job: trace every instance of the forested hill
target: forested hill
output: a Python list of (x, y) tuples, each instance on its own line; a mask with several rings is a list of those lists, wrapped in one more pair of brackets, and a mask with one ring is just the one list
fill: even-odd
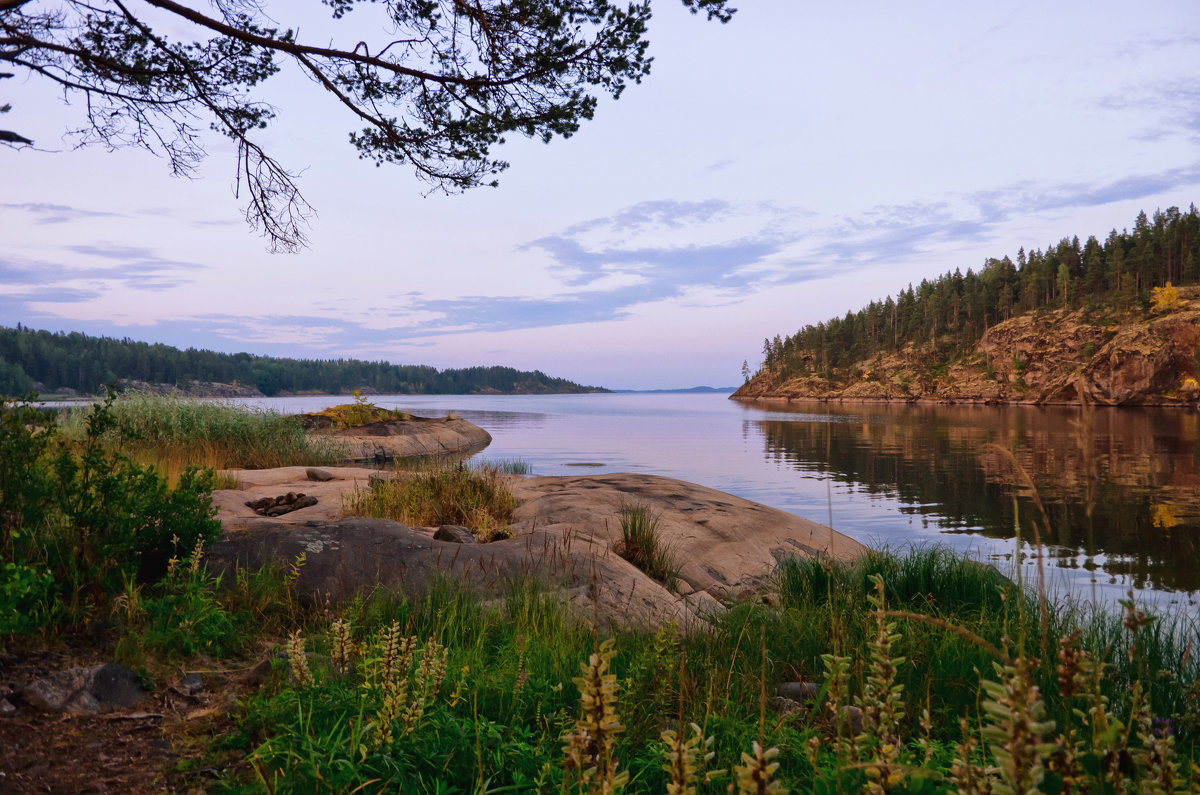
[[(1060, 362), (1060, 368), (1083, 368), (1123, 328), (1151, 318), (1156, 288), (1190, 286), (1200, 281), (1200, 214), (1194, 204), (1185, 213), (1176, 208), (1137, 215), (1132, 231), (1111, 231), (1105, 239), (1069, 237), (1044, 249), (1019, 250), (1015, 258), (988, 258), (981, 270), (958, 270), (870, 304), (843, 317), (803, 327), (793, 335), (764, 340), (762, 366), (733, 397), (813, 397), (918, 398), (974, 397), (955, 383), (951, 372), (958, 366), (977, 365), (979, 380), (1001, 381), (1006, 390), (985, 389), (981, 399), (1024, 399), (1031, 385), (1024, 375), (1031, 354), (1040, 360), (1057, 354), (1053, 349), (1080, 343)], [(1178, 295), (1175, 303), (1158, 305), (1157, 310), (1179, 310)], [(1028, 321), (1019, 335), (1008, 326)], [(1045, 373), (1047, 382), (1067, 372)], [(1032, 341), (1044, 331), (1040, 349)], [(1041, 326), (1054, 321), (1057, 332)]]
[(0, 328), (0, 394), (20, 395), (36, 388), (41, 392), (95, 394), (105, 385), (119, 381), (175, 386), (195, 392), (197, 383), (237, 385), (243, 392), (256, 390), (267, 396), (301, 393), (346, 394), (356, 389), (381, 394), (563, 393), (606, 391), (581, 385), (537, 371), (521, 371), (501, 366), (440, 370), (427, 366), (394, 364), (350, 359), (324, 360), (276, 358), (245, 353), (229, 354), (105, 337), (18, 328)]

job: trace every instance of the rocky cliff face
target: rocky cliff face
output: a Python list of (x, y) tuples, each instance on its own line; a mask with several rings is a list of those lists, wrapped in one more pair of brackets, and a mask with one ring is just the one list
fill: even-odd
[(781, 379), (777, 373), (760, 373), (733, 395), (734, 399), (793, 399), (1061, 404), (1078, 402), (1082, 396), (1099, 405), (1176, 405), (1194, 403), (1200, 398), (1197, 370), (1197, 347), (1200, 343), (1200, 289), (1185, 290), (1179, 306), (1168, 311), (1109, 313), (1101, 320), (1080, 310), (1053, 310), (1030, 313), (991, 327), (968, 354), (952, 360), (936, 360), (931, 351), (912, 345), (897, 353), (877, 356), (829, 378), (804, 373)]

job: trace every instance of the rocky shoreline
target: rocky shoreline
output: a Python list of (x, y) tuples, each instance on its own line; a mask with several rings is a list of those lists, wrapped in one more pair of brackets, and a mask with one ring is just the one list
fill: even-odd
[[(298, 585), (301, 594), (337, 601), (380, 586), (397, 587), (415, 597), (440, 576), (451, 576), (488, 597), (502, 597), (514, 579), (531, 577), (562, 592), (564, 599), (588, 619), (597, 614), (606, 622), (653, 627), (671, 619), (681, 624), (704, 620), (704, 615), (730, 600), (753, 598), (764, 589), (777, 562), (787, 557), (825, 555), (838, 560), (853, 560), (867, 550), (862, 544), (819, 523), (699, 485), (661, 476), (619, 473), (588, 476), (507, 477), (506, 484), (519, 501), (511, 528), (513, 537), (484, 544), (456, 543), (433, 527), (411, 527), (390, 520), (343, 516), (342, 498), (356, 489), (367, 488), (372, 476), (390, 476), (389, 471), (352, 467), (325, 468), (317, 475), (302, 466), (269, 470), (234, 470), (240, 488), (213, 492), (225, 536), (208, 553), (212, 566), (221, 571), (306, 557)], [(627, 505), (644, 505), (657, 519), (659, 536), (681, 563), (674, 591), (654, 580), (620, 556), (620, 510)], [(263, 518), (250, 504), (288, 492), (316, 497), (316, 504), (275, 517)]]

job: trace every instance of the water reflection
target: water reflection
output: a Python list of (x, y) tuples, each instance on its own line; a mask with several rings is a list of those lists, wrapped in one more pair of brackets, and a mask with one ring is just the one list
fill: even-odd
[(1012, 538), (1017, 515), (1027, 538), (1040, 514), (1023, 474), (1028, 476), (1045, 509), (1043, 540), (1057, 546), (1049, 553), (1053, 565), (1063, 569), (1099, 569), (1141, 588), (1194, 591), (1200, 588), (1200, 476), (1197, 471), (1197, 414), (1187, 411), (1100, 409), (1089, 415), (1063, 407), (910, 406), (876, 405), (848, 407), (831, 405), (799, 414), (785, 407), (757, 414), (768, 418), (745, 421), (762, 439), (767, 457), (801, 471), (825, 475), (853, 491), (899, 500), (903, 512), (931, 518), (943, 532), (981, 534), (994, 538)]

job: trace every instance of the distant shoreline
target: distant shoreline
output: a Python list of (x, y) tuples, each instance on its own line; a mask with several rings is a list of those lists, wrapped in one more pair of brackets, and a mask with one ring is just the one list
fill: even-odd
[[(1023, 400), (959, 397), (955, 398), (919, 397), (893, 397), (813, 396), (759, 395), (755, 396), (741, 396), (734, 394), (728, 399), (741, 403), (764, 403), (788, 405), (795, 403), (820, 404), (875, 405), (970, 406), (1000, 407), (1009, 406), (1038, 407), (1057, 407), (1080, 408), (1079, 400)], [(1200, 408), (1196, 403), (1173, 400), (1151, 401), (1141, 403), (1129, 403), (1115, 404), (1093, 403), (1093, 408), (1167, 408), (1187, 410), (1196, 410)]]

